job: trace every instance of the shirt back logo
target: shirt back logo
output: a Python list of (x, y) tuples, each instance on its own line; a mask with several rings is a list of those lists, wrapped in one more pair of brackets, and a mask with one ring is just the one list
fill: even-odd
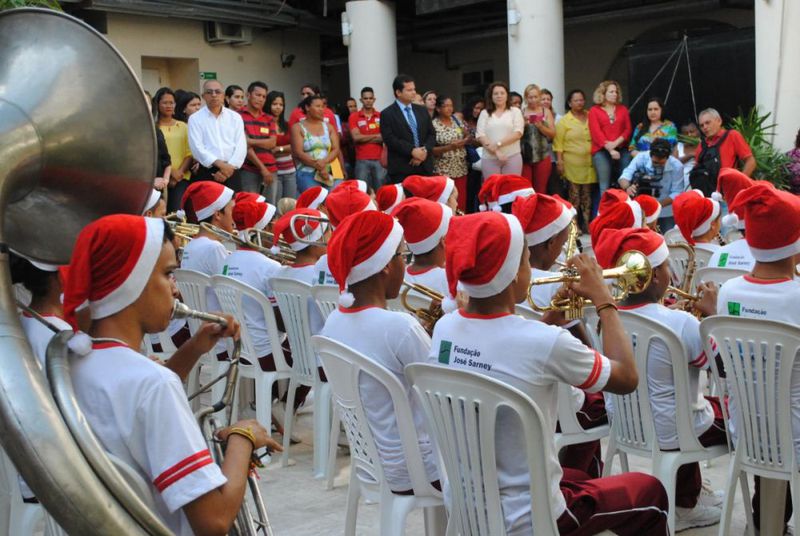
[(728, 302), (728, 314), (732, 316), (740, 316), (741, 314), (741, 304), (736, 302)]
[(222, 273), (222, 275), (228, 275), (228, 265), (224, 265)]
[(727, 264), (729, 254), (727, 253), (722, 253), (720, 256), (718, 263), (718, 267), (725, 267)]
[(445, 364), (449, 364), (452, 345), (451, 341), (442, 340), (440, 343), (438, 358), (439, 363)]
[(322, 285), (323, 284), (325, 283), (325, 271), (320, 271), (319, 273), (318, 280), (318, 284)]

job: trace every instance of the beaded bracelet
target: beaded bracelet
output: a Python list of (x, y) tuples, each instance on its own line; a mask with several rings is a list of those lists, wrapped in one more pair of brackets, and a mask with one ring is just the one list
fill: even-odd
[(228, 437), (232, 435), (238, 435), (247, 438), (251, 443), (254, 450), (256, 446), (256, 439), (254, 434), (250, 428), (235, 427), (230, 429)]
[(596, 308), (596, 312), (599, 316), (599, 313), (608, 308), (612, 308), (617, 311), (618, 311), (618, 306), (613, 302), (608, 302), (595, 307)]

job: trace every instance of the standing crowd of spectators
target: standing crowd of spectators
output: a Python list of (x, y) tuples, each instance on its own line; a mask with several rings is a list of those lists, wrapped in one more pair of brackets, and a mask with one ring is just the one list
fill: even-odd
[[(477, 211), (477, 196), (484, 178), (494, 174), (515, 174), (528, 179), (535, 191), (561, 194), (577, 209), (583, 230), (597, 214), (599, 199), (609, 187), (621, 187), (632, 196), (645, 192), (657, 198), (662, 206), (660, 222), (663, 231), (673, 226), (670, 204), (677, 195), (693, 186), (703, 188), (703, 180), (714, 182), (720, 167), (737, 167), (750, 176), (757, 166), (749, 146), (739, 132), (723, 129), (721, 115), (711, 107), (700, 112), (697, 121), (678, 126), (667, 118), (664, 102), (658, 97), (648, 98), (642, 118), (633, 118), (623, 102), (622, 87), (613, 79), (599, 83), (589, 104), (583, 90), (569, 91), (563, 116), (553, 109), (553, 93), (531, 82), (518, 94), (501, 81), (490, 83), (484, 98), (474, 97), (458, 111), (454, 97), (431, 90), (419, 93), (412, 77), (399, 74), (393, 82), (394, 97), (381, 111), (376, 107), (379, 97), (370, 86), (362, 88), (358, 101), (350, 97), (337, 115), (328, 105), (326, 97), (312, 83), (301, 87), (299, 104), (287, 113), (286, 95), (257, 80), (244, 88), (210, 79), (203, 84), (202, 96), (182, 90), (159, 89), (152, 100), (154, 116), (163, 140), (160, 170), (169, 212), (177, 210), (184, 191), (192, 180), (217, 180), (236, 190), (262, 193), (271, 204), (284, 197), (295, 198), (313, 185), (331, 188), (346, 178), (360, 178), (374, 191), (387, 184), (397, 184), (410, 175), (446, 175), (455, 181), (460, 211)], [(790, 152), (793, 188), (800, 190), (800, 148)]]

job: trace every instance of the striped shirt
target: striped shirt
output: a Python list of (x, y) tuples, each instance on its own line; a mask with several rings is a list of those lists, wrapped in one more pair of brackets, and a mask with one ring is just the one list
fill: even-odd
[[(263, 112), (256, 116), (252, 115), (246, 106), (239, 111), (243, 119), (245, 134), (248, 139), (257, 140), (266, 139), (277, 136), (277, 131), (274, 119), (272, 115)], [(264, 164), (271, 173), (277, 171), (276, 159), (270, 150), (258, 147), (252, 147), (260, 162)], [(258, 172), (258, 168), (246, 159), (242, 167), (247, 171)]]
[[(295, 173), (296, 169), (292, 155), (291, 150), (287, 150), (282, 153), (276, 154), (277, 172), (278, 175), (283, 175)], [(289, 133), (279, 133), (277, 136), (277, 145), (280, 146), (290, 145), (291, 142)]]

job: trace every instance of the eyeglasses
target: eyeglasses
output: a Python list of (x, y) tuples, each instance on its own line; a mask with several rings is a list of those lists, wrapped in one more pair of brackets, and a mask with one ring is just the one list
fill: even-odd
[(223, 92), (223, 90), (219, 89), (208, 89), (210, 90), (205, 90), (204, 94), (222, 94)]

